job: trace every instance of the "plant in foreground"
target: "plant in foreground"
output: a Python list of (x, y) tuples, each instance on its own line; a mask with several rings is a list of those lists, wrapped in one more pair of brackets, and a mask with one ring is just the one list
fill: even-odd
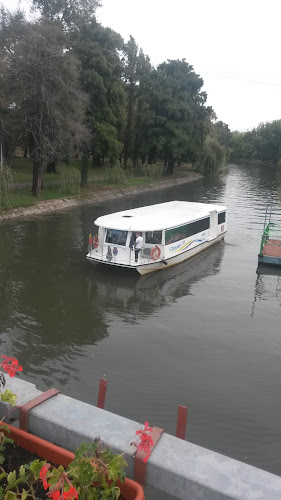
[[(4, 360), (0, 363), (0, 367), (10, 376), (8, 377), (14, 378), (15, 374), (22, 371), (24, 369), (19, 364), (16, 358), (12, 357), (8, 357), (5, 355), (1, 355)], [(5, 388), (6, 382), (5, 375), (0, 372), (0, 396), (0, 400), (7, 402), (14, 406), (16, 402), (16, 395), (11, 392), (8, 388), (3, 393), (1, 389)]]
[[(103, 445), (102, 441), (98, 437), (94, 442), (89, 444), (83, 443), (75, 454), (75, 458), (66, 469), (62, 465), (57, 466), (38, 459), (29, 464), (21, 465), (18, 472), (15, 470), (7, 474), (2, 466), (5, 459), (3, 454), (6, 442), (13, 443), (5, 436), (3, 431), (9, 432), (9, 428), (0, 422), (0, 500), (32, 499), (36, 500), (38, 496), (38, 489), (41, 483), (45, 491), (46, 497), (54, 500), (73, 499), (89, 500), (108, 499), (114, 500), (120, 498), (120, 489), (117, 482), (124, 482), (126, 462), (122, 453), (117, 455)], [(136, 431), (137, 439), (132, 443), (137, 449), (146, 452), (144, 462), (147, 462), (153, 442), (150, 435), (152, 428), (145, 422), (144, 428)], [(16, 359), (3, 356), (4, 360), (0, 366), (12, 379), (17, 372), (23, 371)], [(10, 391), (0, 394), (2, 400), (15, 404), (16, 396)], [(0, 388), (5, 386), (5, 375), (0, 372)]]

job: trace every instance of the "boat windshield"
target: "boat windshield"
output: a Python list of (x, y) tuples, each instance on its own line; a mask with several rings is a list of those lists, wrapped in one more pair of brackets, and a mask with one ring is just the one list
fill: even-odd
[(117, 230), (113, 229), (107, 229), (106, 236), (106, 243), (110, 243), (120, 245), (125, 246), (126, 244), (127, 239), (128, 231)]

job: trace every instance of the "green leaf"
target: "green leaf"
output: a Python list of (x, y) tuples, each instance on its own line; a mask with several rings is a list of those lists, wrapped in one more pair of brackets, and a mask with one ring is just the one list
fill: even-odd
[(26, 476), (26, 470), (24, 466), (22, 465), (21, 464), (19, 471), (19, 475), (21, 478)]
[(13, 500), (17, 499), (17, 494), (13, 492), (9, 491), (8, 491), (5, 496), (5, 500)]
[(16, 402), (16, 395), (11, 391), (7, 389), (3, 392), (5, 393), (0, 393), (0, 398), (1, 400), (9, 403), (13, 406), (15, 406)]
[(7, 477), (7, 480), (9, 488), (11, 488), (15, 486), (16, 484), (17, 477), (16, 476), (16, 472), (14, 469), (14, 471), (9, 473)]
[(122, 481), (124, 480), (125, 472), (124, 470), (127, 464), (123, 456), (117, 455), (113, 455), (108, 466), (108, 479), (111, 480), (111, 479), (115, 482), (118, 478)]
[(27, 496), (28, 496), (28, 492), (24, 489), (22, 490), (22, 494), (21, 498), (22, 500), (26, 500)]
[(10, 428), (6, 425), (2, 423), (0, 426), (0, 431), (4, 431), (8, 433), (10, 433)]
[(40, 471), (41, 471), (43, 465), (47, 463), (46, 461), (41, 461), (38, 459), (35, 460), (28, 465), (30, 466), (28, 466), (30, 470), (34, 475), (34, 477), (36, 480), (39, 479), (40, 475)]
[(14, 440), (5, 436), (4, 438), (4, 442), (5, 444), (8, 443), (13, 444), (14, 442)]
[[(6, 477), (7, 476), (6, 472), (2, 472), (0, 475), (0, 481)], [(0, 497), (1, 499), (1, 494)]]
[(91, 465), (88, 461), (81, 461), (79, 465), (80, 466), (76, 468), (74, 473), (73, 474), (74, 479), (75, 477), (75, 482), (83, 487), (89, 486), (95, 481), (98, 479), (96, 472), (96, 471)]

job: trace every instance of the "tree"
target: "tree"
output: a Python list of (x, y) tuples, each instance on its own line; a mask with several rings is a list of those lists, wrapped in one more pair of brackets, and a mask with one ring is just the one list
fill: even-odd
[(236, 131), (232, 133), (231, 138), (232, 156), (233, 158), (242, 159), (259, 160), (269, 162), (277, 163), (281, 156), (281, 120), (274, 120), (276, 121), (265, 123), (261, 123), (258, 127), (246, 132), (240, 132)]
[[(202, 91), (203, 81), (194, 71), (192, 66), (188, 64), (185, 60), (170, 60), (159, 65), (157, 69), (152, 72), (152, 79), (151, 90), (148, 105), (155, 115), (154, 126), (152, 149), (159, 148), (155, 155), (157, 156), (161, 155), (166, 168), (166, 174), (172, 174), (176, 163), (178, 163), (183, 159), (189, 159), (193, 160), (198, 154), (198, 148), (203, 141), (207, 131), (204, 125), (209, 119), (212, 109), (205, 106), (206, 98), (206, 93)], [(155, 140), (157, 136), (157, 143)]]
[(123, 49), (124, 55), (123, 61), (124, 67), (123, 79), (125, 84), (126, 94), (126, 125), (124, 139), (124, 151), (123, 149), (124, 163), (126, 168), (128, 160), (133, 153), (135, 144), (135, 129), (136, 107), (136, 88), (138, 81), (137, 75), (138, 53), (138, 47), (134, 38), (131, 35), (129, 41), (125, 44)]
[(33, 5), (33, 9), (40, 12), (42, 18), (58, 22), (68, 31), (71, 29), (77, 29), (77, 24), (78, 24), (84, 21), (88, 22), (95, 18), (95, 13), (100, 4), (99, 0), (32, 0)]
[[(122, 37), (110, 29), (103, 27), (93, 19), (90, 23), (82, 23), (79, 30), (73, 33), (71, 39), (72, 49), (80, 61), (81, 65), (80, 81), (83, 89), (88, 96), (88, 104), (86, 112), (86, 120), (92, 134), (91, 149), (93, 156), (93, 166), (99, 166), (103, 157), (108, 156), (111, 166), (115, 163), (119, 157), (123, 146), (121, 140), (125, 119), (125, 94), (121, 78), (122, 70), (119, 54), (123, 44)], [(86, 174), (82, 183), (86, 184)], [(86, 154), (84, 167), (86, 172)]]
[(214, 174), (220, 171), (226, 163), (228, 158), (226, 146), (220, 144), (217, 138), (213, 135), (210, 134), (206, 136), (201, 153), (200, 169), (202, 174)]
[(0, 40), (0, 51), (3, 70), (0, 75), (1, 91), (9, 107), (14, 109), (17, 118), (21, 123), (23, 131), (29, 135), (30, 155), (33, 162), (33, 179), (32, 192), (34, 196), (39, 196), (42, 185), (43, 162), (58, 159), (62, 159), (72, 154), (74, 145), (78, 145), (88, 134), (82, 124), (85, 102), (85, 95), (80, 91), (78, 79), (79, 75), (79, 64), (76, 58), (65, 47), (65, 36), (60, 26), (47, 20), (31, 23), (26, 21), (22, 16), (16, 15), (2, 16)]

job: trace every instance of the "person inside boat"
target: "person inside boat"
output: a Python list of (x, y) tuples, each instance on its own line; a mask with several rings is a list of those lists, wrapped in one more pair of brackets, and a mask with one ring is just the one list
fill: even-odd
[(133, 249), (135, 244), (136, 238), (136, 237), (135, 233), (132, 233), (130, 240), (129, 247), (132, 251)]
[(137, 264), (138, 258), (138, 256), (143, 244), (143, 239), (140, 233), (137, 232), (136, 235), (136, 239), (134, 247), (135, 249), (135, 261)]

